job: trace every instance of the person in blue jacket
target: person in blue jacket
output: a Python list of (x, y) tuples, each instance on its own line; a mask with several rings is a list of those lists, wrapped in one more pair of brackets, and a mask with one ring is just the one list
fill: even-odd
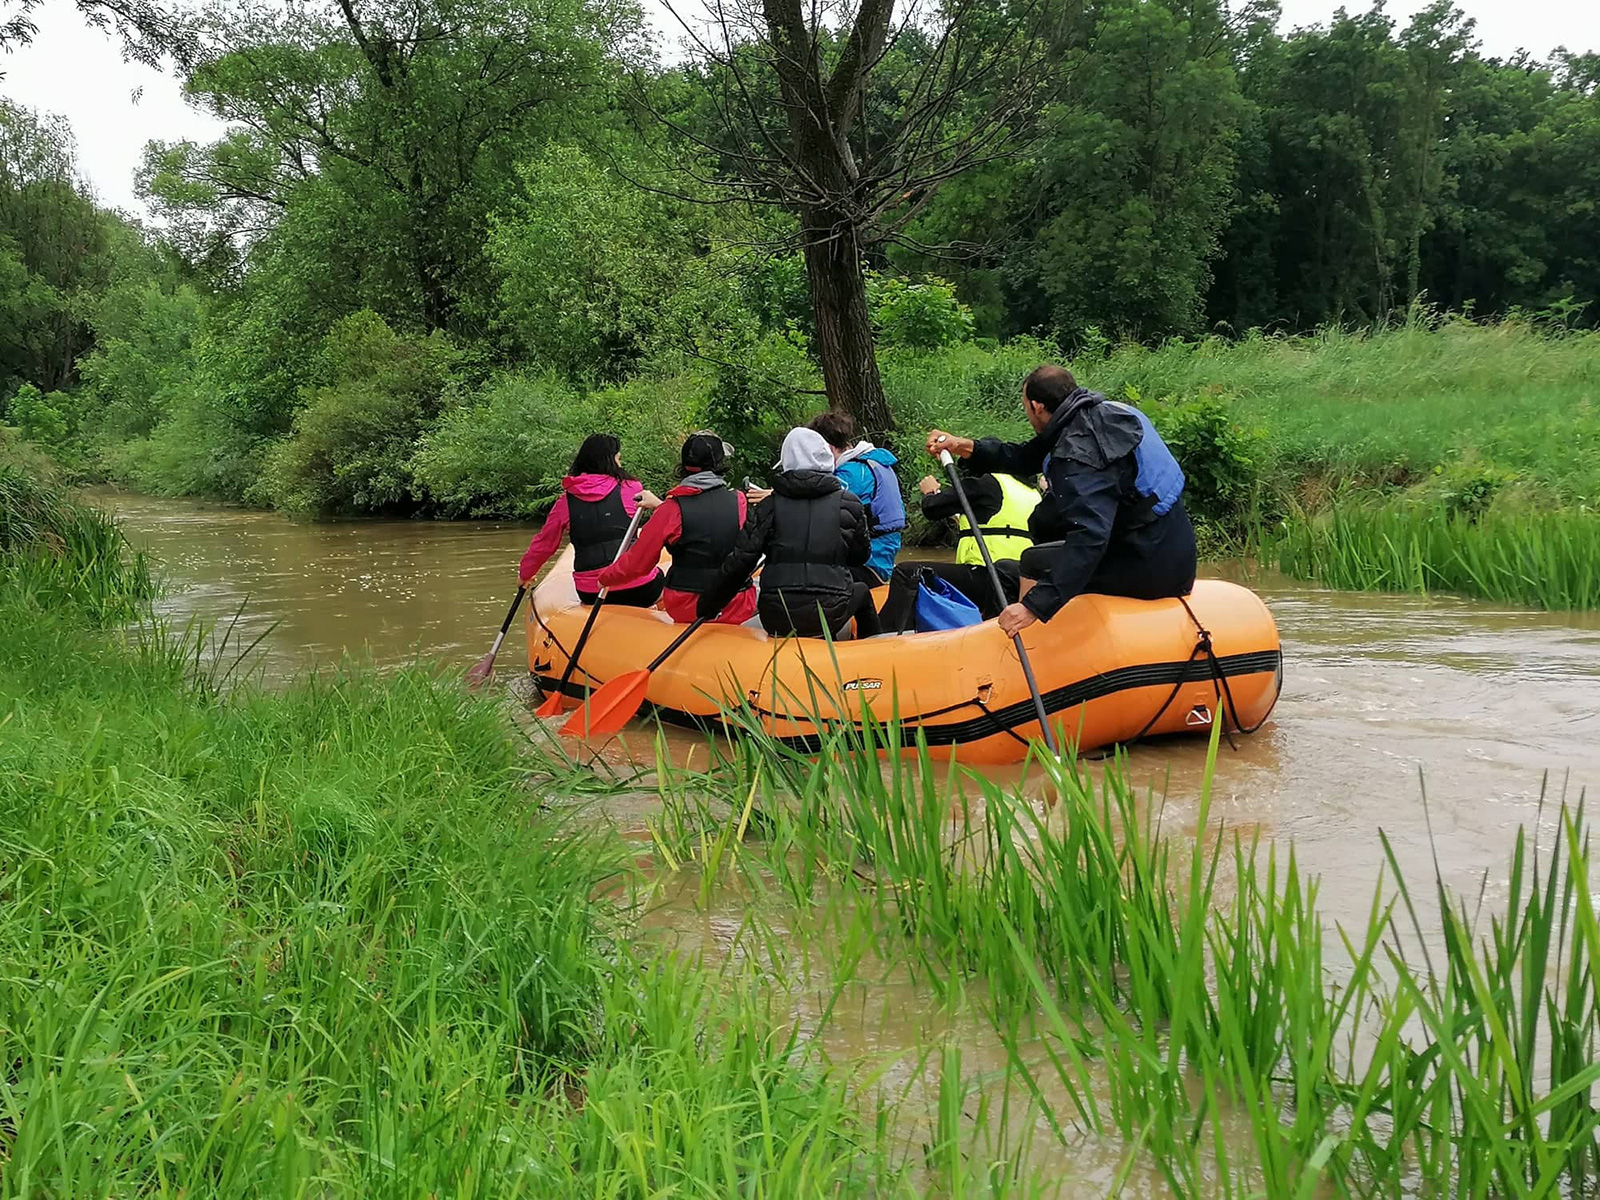
[(835, 455), (835, 472), (844, 488), (858, 498), (867, 514), (871, 533), (871, 553), (866, 566), (852, 569), (858, 581), (874, 588), (888, 580), (901, 547), (902, 537), (907, 521), (900, 485), (895, 469), (898, 460), (891, 452), (859, 438), (854, 420), (846, 414), (830, 410), (814, 418), (808, 427), (823, 436)]
[(1184, 596), (1193, 589), (1197, 565), (1195, 534), (1182, 502), (1184, 472), (1144, 413), (1079, 386), (1067, 368), (1044, 364), (1030, 373), (1022, 388), (1024, 411), (1036, 435), (1026, 443), (1007, 443), (995, 438), (969, 439), (935, 429), (928, 434), (927, 451), (936, 457), (942, 450), (965, 459), (973, 472), (1003, 472), (1021, 478), (1042, 474), (1047, 486), (1028, 523), (1035, 545), (1021, 554), (1021, 576), (1037, 581), (1020, 600), (1003, 609), (998, 620), (1007, 636), (1052, 616), (1077, 594), (1094, 593), (1149, 599)]

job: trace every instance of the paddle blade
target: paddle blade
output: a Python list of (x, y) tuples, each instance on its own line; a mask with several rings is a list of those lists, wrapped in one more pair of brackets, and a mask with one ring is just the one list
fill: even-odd
[(619, 732), (638, 712), (644, 701), (650, 677), (650, 670), (640, 669), (610, 680), (591, 695), (586, 707), (580, 707), (560, 729), (560, 735), (576, 737), (609, 736)]
[(579, 702), (574, 698), (570, 697), (559, 691), (553, 691), (538, 707), (535, 711), (535, 715), (542, 718), (549, 718), (562, 715), (577, 706)]
[(474, 665), (467, 673), (465, 679), (466, 687), (470, 690), (478, 690), (486, 684), (492, 674), (495, 662), (496, 653), (492, 651)]

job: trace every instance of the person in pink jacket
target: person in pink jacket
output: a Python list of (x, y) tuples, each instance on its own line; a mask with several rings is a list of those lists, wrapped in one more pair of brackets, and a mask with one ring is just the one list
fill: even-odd
[[(574, 585), (583, 603), (594, 604), (600, 590), (599, 573), (616, 558), (632, 516), (641, 507), (652, 509), (661, 502), (621, 467), (619, 438), (609, 434), (592, 434), (583, 442), (562, 485), (562, 493), (520, 562), (519, 581), (526, 586), (558, 549), (565, 531), (574, 546)], [(658, 602), (665, 582), (661, 572), (652, 564), (647, 572), (618, 582), (607, 594), (607, 604), (650, 608)]]

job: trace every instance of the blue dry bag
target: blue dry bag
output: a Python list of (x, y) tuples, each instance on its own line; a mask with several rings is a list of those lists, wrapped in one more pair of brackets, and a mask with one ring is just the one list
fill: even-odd
[(982, 618), (978, 607), (960, 591), (941, 577), (925, 569), (920, 575), (915, 610), (915, 628), (918, 633), (963, 628), (981, 623)]

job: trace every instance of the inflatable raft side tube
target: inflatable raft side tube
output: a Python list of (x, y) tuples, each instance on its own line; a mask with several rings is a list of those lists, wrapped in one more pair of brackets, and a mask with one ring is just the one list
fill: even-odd
[[(996, 709), (983, 710), (976, 701), (967, 701), (936, 712), (900, 716), (902, 748), (914, 747), (920, 733), (930, 746), (951, 746), (1005, 734), (1018, 727), (1037, 722), (1030, 698)], [(1053, 715), (1120, 692), (1151, 687), (1177, 688), (1185, 684), (1207, 684), (1214, 679), (1212, 664), (1201, 656), (1182, 661), (1131, 665), (1043, 693), (1046, 711)], [(1230, 681), (1262, 674), (1272, 674), (1281, 682), (1282, 652), (1277, 649), (1217, 657), (1223, 676)], [(648, 702), (640, 712), (656, 715), (670, 724), (699, 728), (721, 721)], [(774, 735), (783, 744), (806, 752), (819, 748), (817, 735)], [(965, 721), (935, 724), (923, 722), (963, 708), (980, 708), (979, 714)], [(553, 690), (558, 680), (533, 673), (533, 679), (542, 689)], [(582, 699), (587, 689), (582, 684), (568, 683), (567, 694)], [(770, 713), (755, 707), (756, 715), (789, 719), (787, 714)]]

